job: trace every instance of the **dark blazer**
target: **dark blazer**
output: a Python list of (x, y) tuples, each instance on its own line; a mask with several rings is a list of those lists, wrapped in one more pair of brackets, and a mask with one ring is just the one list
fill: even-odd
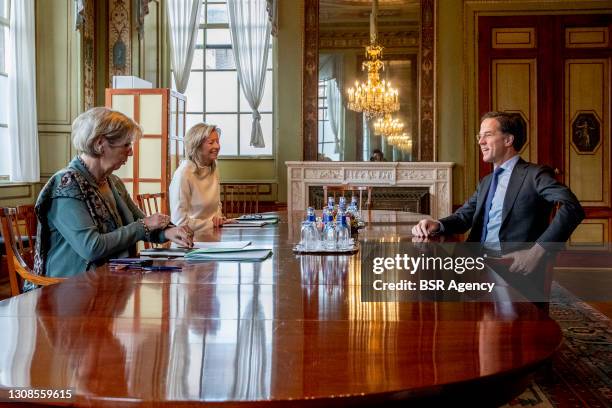
[[(512, 172), (504, 200), (502, 211), (502, 222), (499, 233), (500, 242), (537, 242), (541, 244), (549, 242), (566, 242), (574, 230), (584, 218), (584, 211), (575, 195), (565, 186), (555, 179), (551, 168), (530, 163), (519, 159)], [(492, 173), (482, 179), (477, 190), (464, 205), (453, 214), (440, 220), (445, 233), (463, 233), (471, 228), (467, 241), (480, 242), (484, 213), (484, 204), (492, 179)], [(555, 203), (560, 205), (551, 223), (548, 223)]]

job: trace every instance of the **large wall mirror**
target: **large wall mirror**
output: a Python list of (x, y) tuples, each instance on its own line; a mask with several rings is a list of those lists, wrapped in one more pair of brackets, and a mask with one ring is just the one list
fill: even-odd
[(392, 116), (404, 124), (403, 133), (411, 138), (411, 145), (396, 146), (374, 131), (374, 119), (367, 119), (363, 113), (353, 111), (347, 107), (348, 97), (347, 90), (357, 82), (367, 82), (367, 72), (362, 70), (362, 64), (365, 59), (365, 48), (370, 42), (372, 0), (305, 0), (305, 54), (303, 90), (304, 148), (304, 160), (337, 161), (367, 161), (371, 160), (402, 161), (433, 160), (433, 38), (434, 5), (433, 0), (378, 0), (377, 20), (378, 43), (384, 47), (383, 58), (385, 69), (381, 73), (381, 78), (391, 82), (393, 87), (399, 91), (400, 110)]

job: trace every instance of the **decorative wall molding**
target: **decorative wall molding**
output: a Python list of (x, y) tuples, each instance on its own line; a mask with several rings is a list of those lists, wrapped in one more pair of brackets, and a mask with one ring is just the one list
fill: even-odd
[(415, 148), (418, 153), (418, 159), (422, 161), (433, 161), (437, 160), (436, 153), (435, 120), (436, 122), (435, 97), (436, 83), (435, 46), (436, 0), (421, 0), (421, 23), (420, 70), (420, 81), (419, 85), (420, 91), (419, 136), (417, 140), (421, 143)]
[[(319, 49), (323, 49), (330, 48), (334, 49), (351, 48), (363, 48), (368, 45), (370, 41), (369, 34), (364, 32), (342, 31), (323, 31), (319, 32)], [(412, 30), (406, 30), (384, 31), (379, 33), (378, 38), (379, 43), (385, 48), (392, 47), (417, 47), (419, 44), (419, 33), (417, 29)]]
[(95, 7), (94, 0), (85, 0), (83, 14), (83, 23), (81, 27), (82, 38), (81, 49), (83, 64), (83, 100), (84, 110), (87, 110), (95, 106), (96, 95), (95, 94), (96, 87), (95, 78), (96, 76), (95, 67)]
[(423, 187), (428, 187), (430, 196), (430, 215), (436, 219), (452, 214), (452, 169), (455, 163), (445, 162), (319, 162), (314, 161), (306, 162), (291, 161), (285, 163), (287, 167), (288, 210), (306, 210), (309, 199), (309, 186), (338, 185), (390, 186)]
[(109, 88), (112, 84), (112, 77), (115, 75), (131, 75), (132, 52), (131, 35), (131, 3), (127, 0), (111, 0), (109, 5), (108, 24), (108, 62), (109, 66), (108, 83)]

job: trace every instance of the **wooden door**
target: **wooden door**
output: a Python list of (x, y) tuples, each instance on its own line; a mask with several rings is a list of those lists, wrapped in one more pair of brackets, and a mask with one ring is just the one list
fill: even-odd
[[(579, 226), (570, 239), (571, 244), (612, 242), (611, 144), (610, 123), (612, 43), (612, 14), (591, 15), (552, 15), (480, 17), (478, 21), (479, 44), (478, 59), (478, 105), (480, 114), (492, 110), (504, 110), (518, 113), (525, 120), (528, 142), (520, 153), (525, 160), (554, 167), (558, 179), (570, 187), (580, 200), (586, 211), (587, 219)], [(479, 160), (479, 173), (481, 177), (491, 171), (491, 166)]]

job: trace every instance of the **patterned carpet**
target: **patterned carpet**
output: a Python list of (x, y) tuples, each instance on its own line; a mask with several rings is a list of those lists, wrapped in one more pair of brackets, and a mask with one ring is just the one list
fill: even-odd
[(533, 383), (526, 391), (503, 407), (535, 407), (539, 408), (550, 407), (588, 407), (592, 408), (612, 407), (612, 323), (608, 318), (574, 296), (557, 284), (553, 283), (550, 314), (560, 325), (564, 335), (564, 341), (553, 361), (552, 367), (546, 367), (535, 374)]

